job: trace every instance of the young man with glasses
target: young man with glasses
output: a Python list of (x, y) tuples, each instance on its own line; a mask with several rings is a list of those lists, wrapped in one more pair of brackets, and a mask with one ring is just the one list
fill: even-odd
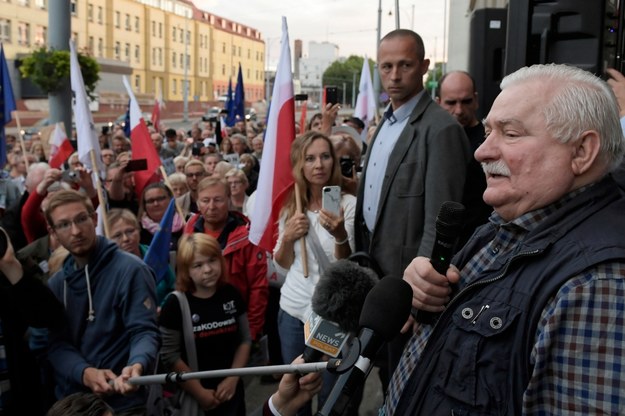
[(54, 369), (57, 382), (56, 397), (61, 398), (86, 388), (103, 397), (118, 415), (141, 415), (145, 413), (146, 391), (127, 384), (128, 378), (152, 372), (160, 342), (159, 332), (156, 322), (155, 280), (151, 269), (138, 258), (120, 249), (115, 243), (96, 235), (97, 216), (90, 200), (78, 191), (64, 190), (56, 193), (51, 197), (45, 213), (49, 231), (70, 254), (63, 264), (63, 269), (51, 277), (48, 284), (56, 297), (64, 304), (67, 326), (64, 331), (51, 331), (48, 357)]
[(206, 171), (204, 165), (200, 160), (192, 159), (185, 165), (184, 173), (187, 179), (187, 183), (189, 191), (177, 199), (177, 204), (182, 210), (186, 218), (190, 214), (198, 212), (197, 203), (196, 204), (198, 192), (197, 191), (199, 182), (206, 176)]

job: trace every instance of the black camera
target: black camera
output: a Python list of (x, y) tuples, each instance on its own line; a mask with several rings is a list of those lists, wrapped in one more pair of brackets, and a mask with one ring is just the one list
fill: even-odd
[(351, 157), (347, 156), (341, 156), (339, 160), (341, 171), (342, 176), (348, 177), (352, 177), (352, 171), (354, 167), (356, 168), (356, 172), (359, 172), (361, 170), (360, 166), (355, 166), (355, 162), (354, 161)]

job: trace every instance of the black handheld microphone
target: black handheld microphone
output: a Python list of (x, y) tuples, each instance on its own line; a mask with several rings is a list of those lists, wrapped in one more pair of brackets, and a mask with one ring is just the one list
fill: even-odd
[(371, 370), (371, 363), (382, 346), (397, 335), (406, 321), (410, 312), (412, 293), (410, 285), (401, 279), (394, 277), (385, 277), (373, 288), (365, 300), (359, 322), (361, 329), (358, 337), (353, 343), (346, 361), (350, 361), (350, 357), (357, 356), (355, 365), (348, 371), (339, 376), (323, 407), (316, 415), (318, 416), (343, 415), (358, 388), (363, 384)]
[[(465, 208), (462, 204), (452, 201), (447, 201), (442, 204), (437, 217), (435, 226), (436, 230), (436, 237), (430, 260), (435, 270), (439, 273), (445, 275), (451, 261), (454, 247), (462, 229), (465, 213)], [(417, 321), (426, 324), (432, 324), (436, 322), (439, 314), (430, 312), (422, 311), (413, 308), (412, 313)]]
[(302, 356), (306, 363), (319, 361), (324, 354), (336, 357), (347, 340), (349, 333), (357, 333), (359, 327), (358, 322), (366, 296), (378, 281), (377, 275), (371, 270), (364, 268), (349, 260), (343, 259), (331, 264), (320, 277), (312, 297), (312, 313), (305, 324), (306, 348)]

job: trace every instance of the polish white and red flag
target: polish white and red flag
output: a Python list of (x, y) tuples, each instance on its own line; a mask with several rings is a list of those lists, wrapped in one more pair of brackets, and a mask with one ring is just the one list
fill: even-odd
[(130, 125), (131, 145), (132, 159), (147, 159), (147, 169), (134, 172), (135, 186), (135, 192), (138, 198), (140, 198), (145, 187), (150, 183), (160, 181), (160, 176), (159, 169), (161, 165), (161, 160), (151, 140), (147, 126), (138, 103), (126, 76), (123, 76), (123, 82), (129, 96)]
[[(77, 138), (77, 149), (80, 162), (88, 169), (100, 177), (104, 177), (105, 173), (105, 167), (102, 161), (99, 142), (98, 141), (98, 133), (90, 110), (88, 97), (85, 88), (76, 50), (75, 42), (72, 38), (70, 41), (70, 77), (71, 87), (74, 99), (73, 106)], [(96, 167), (91, 162), (95, 160)]]
[(365, 142), (368, 126), (375, 120), (377, 113), (377, 109), (376, 98), (374, 93), (372, 81), (369, 68), (369, 61), (366, 55), (365, 57), (361, 73), (359, 86), (359, 90), (354, 111), (354, 117), (358, 118), (364, 122), (365, 128), (362, 133), (362, 138)]
[(294, 182), (290, 160), (290, 153), (291, 145), (295, 138), (295, 114), (292, 71), (291, 70), (291, 56), (286, 18), (282, 17), (282, 26), (281, 49), (269, 112), (264, 142), (264, 146), (254, 208), (251, 216), (250, 241), (265, 250), (271, 252), (277, 240), (279, 215), (287, 195)]
[(49, 164), (51, 168), (59, 169), (63, 164), (75, 150), (69, 140), (62, 126), (63, 123), (55, 123), (55, 127), (49, 139), (50, 149), (50, 157)]

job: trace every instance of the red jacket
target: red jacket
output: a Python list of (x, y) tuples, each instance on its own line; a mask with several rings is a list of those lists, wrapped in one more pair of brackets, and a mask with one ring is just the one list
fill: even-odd
[[(227, 223), (218, 239), (222, 248), (222, 252), (226, 260), (230, 283), (238, 289), (247, 305), (247, 310), (252, 340), (258, 340), (263, 329), (268, 298), (267, 259), (264, 251), (250, 242), (248, 238), (249, 232), (249, 220), (240, 213), (230, 211)], [(184, 234), (196, 232), (204, 232), (204, 218), (196, 212), (187, 222), (184, 228)]]

